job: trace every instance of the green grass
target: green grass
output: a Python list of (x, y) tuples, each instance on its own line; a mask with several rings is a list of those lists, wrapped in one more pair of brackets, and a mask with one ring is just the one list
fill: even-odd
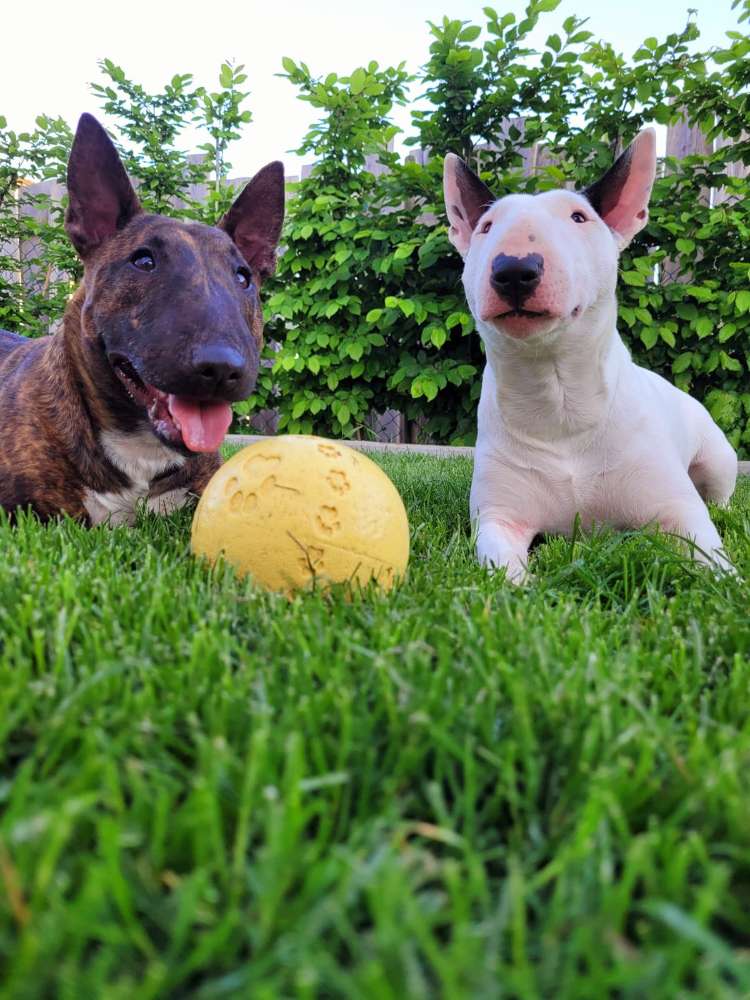
[(408, 580), (390, 595), (308, 595), (291, 601), (257, 592), (225, 570), (209, 572), (189, 557), (189, 511), (164, 520), (145, 517), (136, 529), (81, 529), (72, 523), (0, 525), (0, 962), (3, 998), (146, 1000), (150, 998), (566, 998), (733, 998), (750, 994), (750, 622), (748, 600), (750, 488), (742, 484), (731, 511), (714, 514), (742, 575), (720, 578), (686, 560), (670, 540), (651, 532), (549, 540), (534, 551), (535, 582), (518, 590), (479, 569), (472, 557), (467, 511), (470, 463), (398, 456), (381, 460), (403, 494), (413, 528), (413, 553)]

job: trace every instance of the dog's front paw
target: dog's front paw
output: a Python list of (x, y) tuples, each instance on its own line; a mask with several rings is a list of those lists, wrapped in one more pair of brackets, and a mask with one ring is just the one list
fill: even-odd
[(739, 577), (740, 573), (730, 560), (723, 548), (721, 549), (714, 549), (707, 553), (699, 552), (696, 549), (693, 553), (694, 558), (708, 566), (712, 571), (718, 575), (726, 575), (735, 577)]
[(528, 578), (527, 562), (528, 554), (528, 545), (533, 536), (533, 532), (526, 528), (522, 530), (486, 519), (483, 522), (480, 517), (476, 539), (476, 549), (479, 562), (494, 572), (505, 568), (507, 581), (517, 585), (523, 584)]
[(478, 547), (477, 554), (480, 564), (485, 567), (493, 573), (505, 570), (505, 579), (512, 584), (519, 586), (527, 582), (530, 577), (527, 564), (516, 555), (501, 551), (492, 552), (489, 548), (483, 550)]

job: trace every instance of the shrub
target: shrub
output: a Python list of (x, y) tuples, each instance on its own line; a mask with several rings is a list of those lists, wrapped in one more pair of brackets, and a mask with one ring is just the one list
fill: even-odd
[[(69, 127), (62, 119), (39, 116), (32, 131), (17, 132), (9, 128), (6, 118), (0, 115), (0, 327), (35, 335), (47, 332), (50, 323), (60, 316), (75, 281), (80, 275), (80, 268), (62, 227), (62, 208), (47, 194), (30, 192), (26, 183), (30, 179), (41, 181), (62, 181), (72, 138)], [(19, 281), (18, 273), (23, 268), (26, 281)]]
[[(704, 401), (742, 455), (750, 453), (750, 402), (748, 332), (750, 324), (748, 181), (750, 158), (750, 34), (750, 0), (735, 0), (739, 24), (724, 47), (697, 51), (698, 29), (693, 21), (661, 40), (649, 36), (629, 59), (593, 36), (574, 15), (548, 35), (540, 51), (531, 51), (529, 37), (560, 0), (531, 0), (521, 19), (486, 8), (483, 26), (447, 18), (430, 25), (429, 57), (414, 81), (403, 67), (360, 66), (348, 76), (314, 76), (307, 65), (284, 59), (285, 76), (321, 115), (303, 139), (299, 152), (316, 160), (313, 172), (290, 191), (284, 253), (266, 290), (268, 346), (257, 393), (237, 410), (243, 424), (259, 409), (278, 407), (281, 430), (346, 435), (363, 433), (369, 412), (395, 408), (437, 441), (472, 442), (483, 357), (462, 296), (460, 260), (446, 240), (441, 191), (441, 154), (452, 149), (471, 161), (497, 194), (587, 183), (599, 175), (645, 123), (673, 124), (683, 117), (703, 132), (709, 152), (677, 161), (668, 159), (654, 189), (650, 222), (621, 258), (620, 329), (636, 360), (666, 376)], [(161, 94), (149, 95), (110, 61), (102, 63), (106, 81), (93, 87), (116, 124), (127, 166), (137, 179), (147, 208), (214, 222), (231, 198), (227, 145), (249, 121), (242, 68), (223, 65), (217, 93), (193, 88), (190, 75), (175, 76)], [(13, 329), (37, 332), (60, 311), (78, 267), (61, 233), (59, 208), (46, 220), (21, 219), (8, 194), (21, 176), (61, 176), (70, 135), (64, 123), (40, 118), (36, 133), (16, 137), (0, 118), (0, 248), (16, 234), (35, 236), (43, 283), (33, 291), (0, 278), (0, 323)], [(392, 151), (394, 107), (405, 103), (413, 81), (421, 88), (425, 101), (413, 110), (411, 143), (421, 151), (404, 164)], [(208, 134), (202, 163), (187, 162), (179, 146), (185, 125), (198, 123)], [(190, 186), (210, 182), (205, 202), (190, 199)], [(0, 271), (12, 270), (12, 261), (0, 259)]]
[(314, 155), (318, 161), (310, 176), (296, 184), (285, 230), (285, 249), (268, 292), (267, 342), (281, 341), (282, 348), (273, 358), (273, 369), (262, 374), (257, 394), (239, 409), (249, 412), (278, 402), (281, 412), (280, 429), (298, 432), (321, 430), (347, 435), (364, 422), (370, 411), (385, 406), (386, 388), (382, 372), (386, 338), (371, 317), (381, 298), (381, 282), (373, 278), (386, 221), (378, 178), (364, 169), (369, 155), (378, 153), (384, 165), (396, 167), (396, 158), (387, 148), (396, 130), (387, 119), (394, 103), (404, 101), (408, 76), (402, 67), (381, 71), (375, 62), (343, 79), (332, 73), (321, 80), (312, 77), (307, 66), (285, 59), (286, 76), (300, 88), (302, 98), (323, 112), (323, 119), (306, 135), (299, 153)]

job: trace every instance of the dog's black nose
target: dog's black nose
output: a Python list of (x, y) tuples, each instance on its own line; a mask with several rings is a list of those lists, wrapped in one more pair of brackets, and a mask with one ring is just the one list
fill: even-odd
[(221, 397), (225, 395), (231, 396), (246, 375), (245, 361), (241, 353), (230, 346), (222, 344), (206, 344), (198, 348), (193, 355), (193, 376), (197, 386), (205, 395)]
[(533, 293), (540, 283), (544, 268), (543, 256), (535, 253), (529, 254), (521, 258), (500, 253), (492, 260), (490, 282), (495, 291), (515, 309), (521, 308), (523, 304)]

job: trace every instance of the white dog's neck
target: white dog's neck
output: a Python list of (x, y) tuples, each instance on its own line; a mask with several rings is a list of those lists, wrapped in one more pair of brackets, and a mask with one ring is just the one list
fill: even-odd
[(616, 329), (616, 303), (609, 302), (591, 310), (575, 324), (545, 339), (521, 341), (495, 334), (485, 338), (488, 362), (495, 384), (495, 402), (504, 424), (511, 433), (520, 438), (542, 438), (547, 441), (594, 433), (603, 428), (608, 416), (621, 370), (630, 356)]

